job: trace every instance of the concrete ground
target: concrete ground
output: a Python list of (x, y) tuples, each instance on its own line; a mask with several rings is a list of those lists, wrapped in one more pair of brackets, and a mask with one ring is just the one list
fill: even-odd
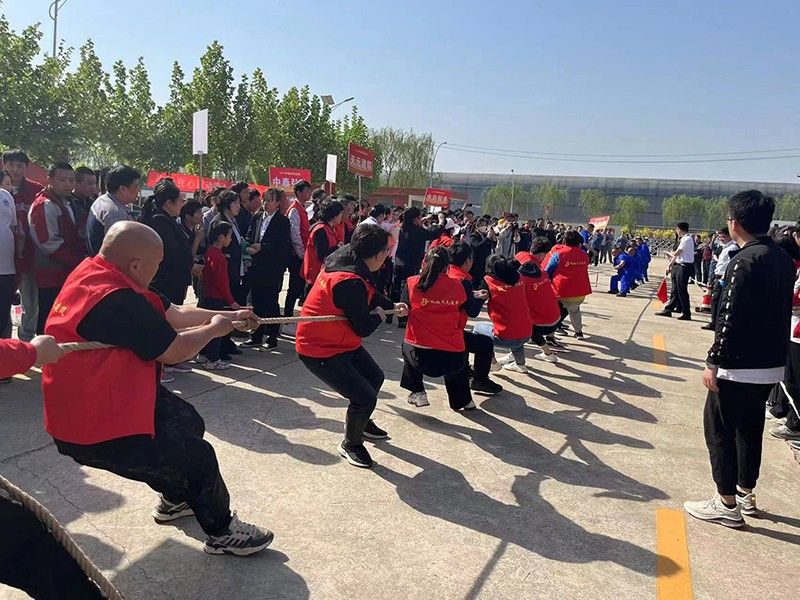
[[(277, 537), (269, 550), (252, 558), (214, 557), (201, 552), (202, 531), (193, 519), (183, 519), (174, 526), (157, 526), (149, 516), (156, 496), (147, 486), (78, 465), (58, 453), (42, 429), (38, 373), (33, 372), (0, 389), (0, 471), (45, 504), (128, 599), (337, 598), (654, 598), (686, 598), (687, 592), (666, 593), (661, 585), (670, 581), (704, 599), (797, 597), (794, 573), (800, 558), (800, 468), (787, 445), (766, 435), (758, 501), (764, 514), (740, 531), (687, 519), (689, 570), (657, 546), (656, 528), (680, 550), (684, 524), (657, 520), (657, 509), (680, 509), (684, 500), (710, 497), (713, 491), (702, 428), (704, 392), (699, 375), (713, 334), (698, 329), (708, 318), (685, 323), (653, 316), (661, 304), (653, 298), (656, 280), (623, 300), (606, 294), (610, 268), (603, 266), (591, 273), (597, 289), (584, 306), (586, 341), (571, 340), (557, 365), (531, 360), (532, 374), (498, 374), (506, 390), (497, 397), (476, 399), (481, 410), (459, 414), (448, 409), (441, 381), (428, 381), (431, 406), (419, 409), (408, 404), (399, 385), (401, 332), (395, 326), (383, 326), (365, 344), (387, 373), (375, 419), (392, 437), (371, 449), (377, 467), (367, 471), (348, 466), (336, 453), (346, 403), (304, 370), (288, 340), (272, 353), (247, 352), (229, 372), (180, 374), (170, 387), (192, 402), (203, 416), (239, 516), (272, 529)], [(17, 592), (0, 588), (0, 598), (25, 597)]]

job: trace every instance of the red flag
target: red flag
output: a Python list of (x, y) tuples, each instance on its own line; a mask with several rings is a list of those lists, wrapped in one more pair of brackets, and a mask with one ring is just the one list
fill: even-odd
[(668, 299), (668, 295), (667, 284), (666, 278), (664, 278), (661, 283), (657, 291), (657, 296), (659, 300), (663, 303), (667, 303)]

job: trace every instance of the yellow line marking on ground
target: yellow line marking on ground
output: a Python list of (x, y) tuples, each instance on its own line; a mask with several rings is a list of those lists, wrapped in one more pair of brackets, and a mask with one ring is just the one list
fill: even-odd
[(666, 370), (667, 366), (667, 358), (665, 337), (662, 335), (653, 335), (653, 362), (657, 369), (662, 370)]
[(657, 561), (656, 570), (656, 600), (691, 600), (693, 597), (686, 531), (685, 517), (683, 511), (671, 509), (657, 509), (656, 514), (657, 537), (656, 542)]

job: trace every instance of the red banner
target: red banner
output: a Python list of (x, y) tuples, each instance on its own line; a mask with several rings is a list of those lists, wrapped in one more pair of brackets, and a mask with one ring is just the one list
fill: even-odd
[[(199, 179), (197, 175), (182, 173), (173, 173), (150, 171), (148, 174), (146, 183), (147, 187), (152, 189), (159, 180), (169, 177), (173, 180), (178, 188), (183, 192), (193, 194), (195, 190), (199, 189)], [(202, 186), (204, 194), (208, 193), (216, 187), (230, 188), (235, 182), (228, 180), (202, 177), (203, 184)], [(263, 194), (268, 186), (263, 186), (252, 183), (249, 183), (249, 188), (256, 189)]]
[(589, 224), (594, 224), (596, 229), (604, 229), (607, 227), (610, 220), (610, 216), (603, 216), (599, 217), (594, 217), (589, 219)]
[(279, 167), (269, 167), (269, 177), (270, 187), (281, 189), (288, 193), (294, 194), (294, 185), (301, 180), (305, 180), (311, 183), (311, 171), (306, 169)]
[(369, 178), (373, 178), (374, 174), (373, 170), (374, 154), (372, 150), (350, 143), (348, 146), (348, 171), (358, 176)]
[(449, 209), (452, 193), (450, 190), (446, 190), (434, 188), (427, 188), (425, 193), (424, 204), (426, 206), (431, 206), (440, 207), (444, 209)]

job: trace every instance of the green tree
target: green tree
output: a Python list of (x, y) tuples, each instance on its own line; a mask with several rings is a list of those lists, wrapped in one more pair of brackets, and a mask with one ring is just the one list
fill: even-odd
[(434, 149), (434, 141), (430, 133), (417, 134), (412, 130), (403, 130), (386, 127), (372, 132), (376, 147), (380, 150), (383, 160), (383, 170), (382, 177), (383, 185), (390, 187), (413, 188), (423, 188), (428, 186)]
[(192, 161), (191, 146), (192, 111), (188, 99), (187, 85), (184, 81), (184, 73), (179, 64), (174, 61), (169, 88), (170, 92), (170, 99), (164, 106), (159, 109), (157, 119), (160, 129), (154, 150), (154, 162), (156, 167), (169, 171), (185, 168)]
[(545, 220), (551, 219), (555, 213), (556, 209), (566, 204), (568, 197), (568, 190), (551, 183), (546, 183), (533, 188), (533, 198), (536, 204), (542, 208)]
[(684, 221), (697, 228), (699, 222), (705, 222), (705, 215), (706, 211), (705, 202), (702, 197), (681, 194), (671, 196), (665, 199), (662, 204), (662, 210), (663, 218), (665, 223), (671, 225)]
[(337, 172), (337, 190), (355, 194), (358, 188), (357, 177), (347, 170), (347, 164), (348, 144), (351, 142), (374, 151), (373, 171), (377, 177), (362, 180), (362, 195), (374, 192), (380, 185), (380, 174), (382, 170), (382, 158), (380, 148), (375, 146), (369, 130), (363, 118), (358, 112), (357, 106), (353, 108), (350, 114), (335, 122), (336, 129), (335, 144), (336, 152), (331, 152), (338, 155)]
[(725, 225), (728, 214), (728, 197), (715, 197), (705, 201), (705, 226), (710, 231), (717, 230)]
[(512, 186), (508, 184), (499, 184), (484, 190), (482, 201), (482, 209), (486, 214), (499, 215), (508, 212), (513, 212), (519, 214), (524, 218), (530, 217), (535, 203), (534, 194), (532, 190), (518, 185), (513, 186), (513, 204), (512, 201)]
[(782, 196), (777, 200), (776, 213), (777, 219), (791, 221), (800, 221), (800, 193), (794, 193)]
[(616, 210), (614, 214), (614, 221), (624, 228), (632, 229), (637, 226), (639, 217), (648, 210), (649, 204), (647, 200), (640, 197), (629, 195), (624, 195), (616, 199)]
[(279, 130), (279, 124), (278, 109), (279, 97), (277, 88), (269, 86), (262, 70), (257, 68), (250, 81), (250, 100), (253, 119), (252, 123), (253, 145), (259, 150), (250, 154), (248, 165), (256, 180), (261, 183), (268, 183), (268, 167), (279, 163), (277, 138), (274, 133)]
[(598, 189), (585, 189), (580, 191), (579, 201), (579, 205), (587, 218), (605, 215), (608, 209), (609, 204), (608, 199), (603, 191)]

